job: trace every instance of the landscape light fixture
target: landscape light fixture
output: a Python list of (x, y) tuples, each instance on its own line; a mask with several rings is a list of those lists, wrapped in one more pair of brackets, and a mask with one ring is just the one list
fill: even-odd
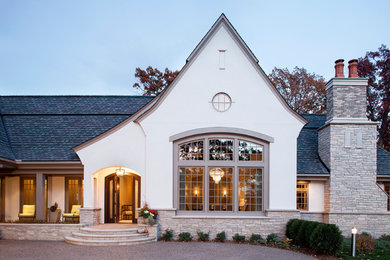
[(358, 229), (355, 227), (353, 227), (351, 231), (352, 235), (351, 240), (352, 245), (351, 246), (352, 252), (352, 256), (355, 257), (356, 247), (356, 234), (358, 233)]

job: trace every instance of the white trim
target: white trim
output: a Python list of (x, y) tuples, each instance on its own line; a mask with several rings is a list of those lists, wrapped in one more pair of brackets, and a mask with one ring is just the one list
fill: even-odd
[(351, 86), (359, 86), (366, 87), (368, 83), (368, 79), (366, 78), (331, 78), (326, 84), (326, 90), (334, 86), (340, 86), (344, 87)]
[(200, 128), (187, 131), (180, 133), (174, 135), (169, 137), (169, 141), (172, 142), (188, 137), (197, 135), (212, 134), (221, 133), (232, 134), (232, 133), (256, 138), (267, 142), (272, 143), (274, 142), (274, 138), (270, 136), (253, 131), (244, 129), (237, 128), (223, 127), (210, 127), (206, 128)]

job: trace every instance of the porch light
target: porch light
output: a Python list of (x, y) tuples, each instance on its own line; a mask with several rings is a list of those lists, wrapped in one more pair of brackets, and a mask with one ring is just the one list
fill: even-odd
[(218, 184), (223, 176), (224, 176), (224, 171), (220, 168), (211, 168), (209, 173), (210, 175), (213, 179), (216, 184)]
[(117, 176), (123, 176), (125, 174), (125, 170), (121, 168), (119, 168), (115, 170)]

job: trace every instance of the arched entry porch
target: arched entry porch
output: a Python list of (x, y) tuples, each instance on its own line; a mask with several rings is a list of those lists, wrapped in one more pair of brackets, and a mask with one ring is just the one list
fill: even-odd
[(94, 206), (101, 209), (101, 221), (104, 223), (136, 223), (138, 215), (136, 209), (140, 207), (141, 181), (141, 177), (139, 173), (127, 167), (113, 166), (115, 167), (108, 167), (100, 170), (93, 174), (94, 198)]

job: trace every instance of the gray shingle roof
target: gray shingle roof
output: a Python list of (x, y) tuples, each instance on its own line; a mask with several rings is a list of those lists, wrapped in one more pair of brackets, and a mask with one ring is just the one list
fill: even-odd
[(326, 120), (326, 114), (301, 114), (308, 122), (303, 128), (300, 133), (298, 137), (297, 144), (297, 174), (329, 174), (329, 171), (319, 158), (318, 151), (318, 128), (324, 125)]
[(11, 160), (15, 160), (15, 157), (10, 145), (7, 132), (3, 122), (3, 116), (1, 116), (1, 109), (0, 111), (0, 158), (3, 158)]
[[(127, 118), (149, 102), (153, 97), (137, 96), (0, 96), (0, 107), (2, 121), (0, 121), (0, 157), (8, 159), (18, 159), (26, 161), (65, 161), (80, 160), (72, 148), (108, 130)], [(6, 134), (8, 131), (8, 139)]]
[[(72, 148), (108, 130), (121, 122), (150, 102), (153, 97), (139, 96), (0, 96), (0, 158), (13, 160), (18, 159), (26, 161), (75, 161), (80, 160)], [(318, 156), (318, 129), (325, 124), (327, 114), (302, 114), (308, 122), (301, 131), (297, 141), (297, 174), (329, 174), (329, 171)], [(378, 147), (377, 157), (378, 175), (390, 175), (390, 153)]]

